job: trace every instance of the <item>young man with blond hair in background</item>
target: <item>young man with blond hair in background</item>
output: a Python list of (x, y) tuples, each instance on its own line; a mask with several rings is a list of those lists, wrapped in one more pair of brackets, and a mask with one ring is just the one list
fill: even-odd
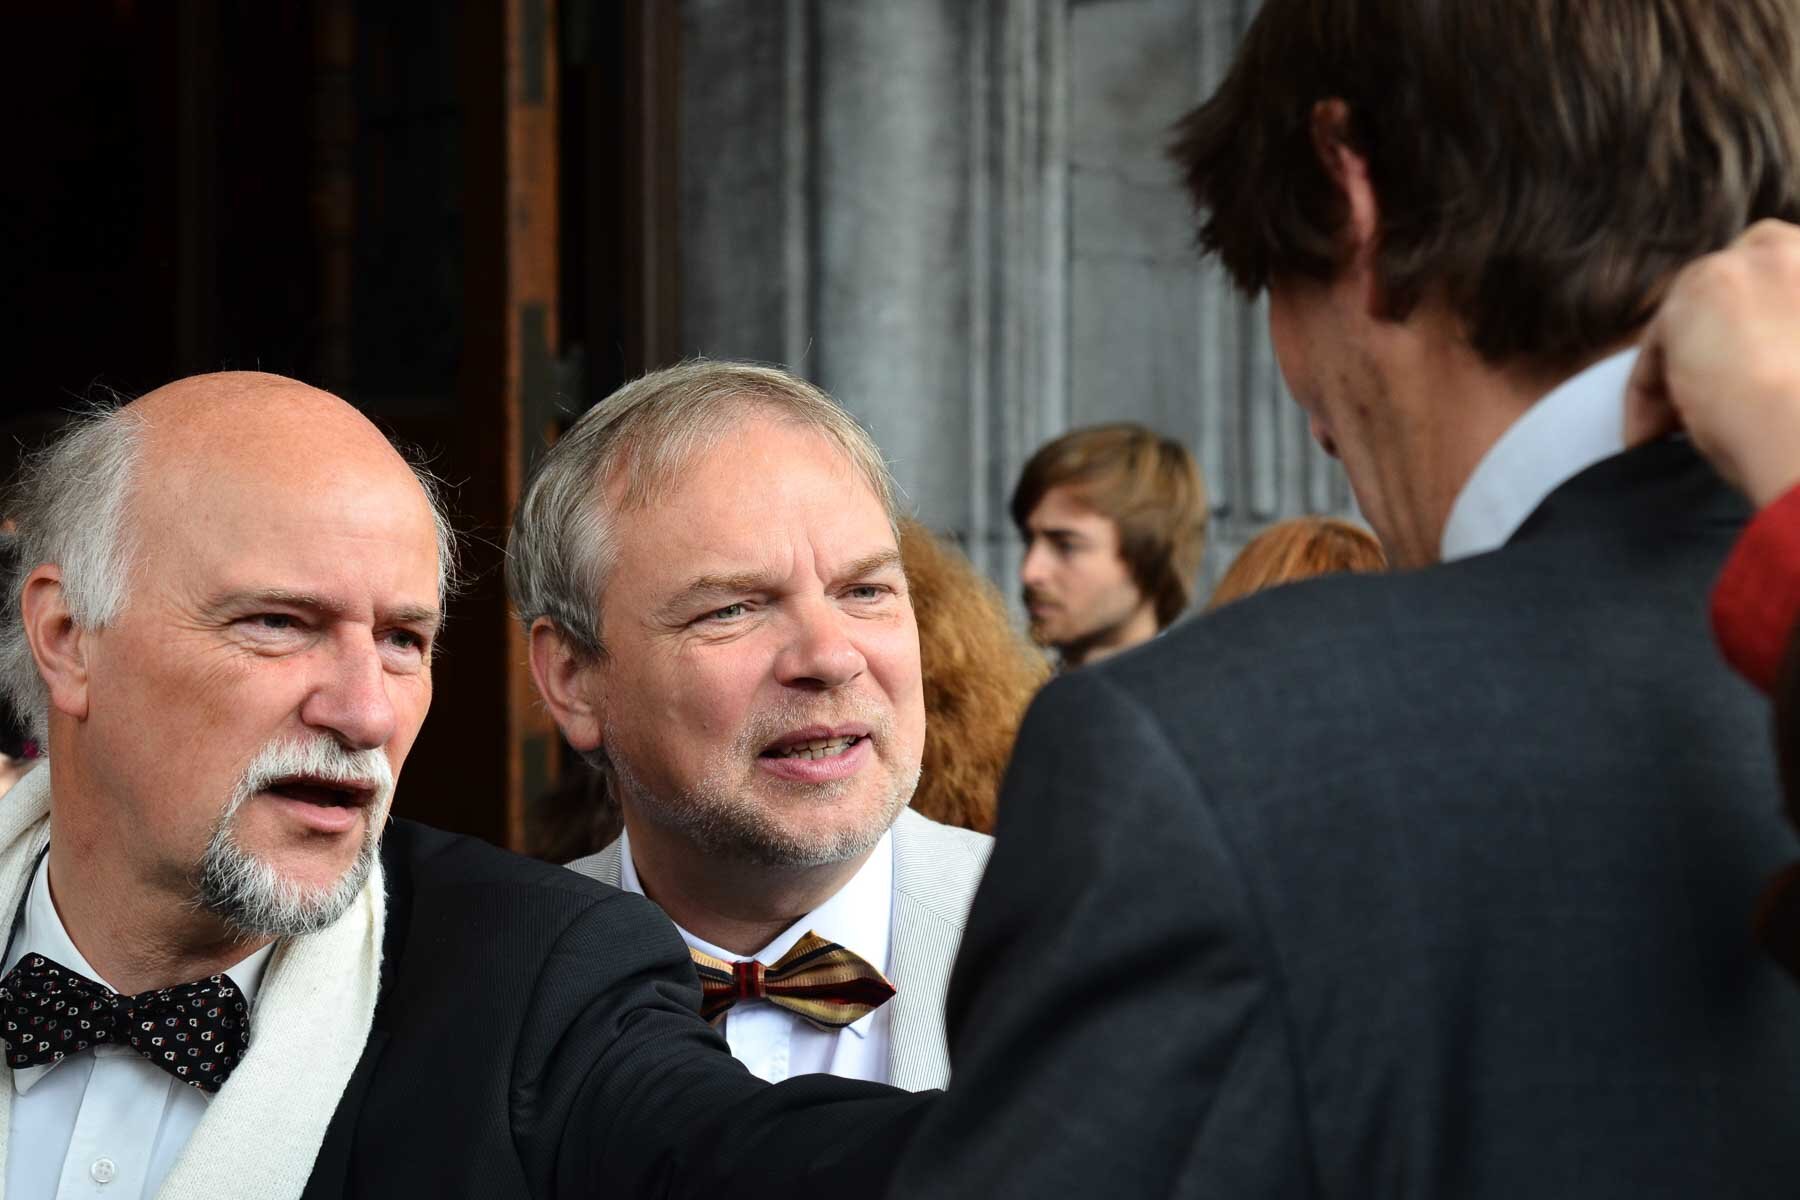
[(1011, 500), (1011, 514), (1026, 547), (1019, 577), (1033, 639), (1055, 650), (1063, 669), (1097, 662), (1148, 640), (1174, 622), (1189, 605), (1204, 547), (1207, 511), (1204, 485), (1192, 456), (1180, 443), (1136, 424), (1120, 423), (1073, 430), (1040, 448), (1026, 464)]

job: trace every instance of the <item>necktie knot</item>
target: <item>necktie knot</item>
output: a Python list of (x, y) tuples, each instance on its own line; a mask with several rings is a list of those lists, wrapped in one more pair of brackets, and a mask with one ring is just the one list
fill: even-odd
[(732, 962), (689, 948), (704, 991), (701, 1015), (715, 1024), (740, 1001), (764, 1000), (795, 1014), (821, 1030), (843, 1029), (882, 1005), (895, 994), (895, 988), (878, 969), (848, 949), (810, 931), (772, 965), (753, 960)]
[(757, 960), (751, 959), (732, 963), (733, 985), (733, 999), (737, 1001), (766, 998), (768, 994), (767, 990), (765, 965)]
[(92, 1047), (108, 1043), (128, 1046), (180, 1081), (208, 1092), (218, 1091), (249, 1045), (248, 1005), (236, 984), (226, 974), (127, 996), (40, 955), (28, 954), (0, 982), (0, 1035), (7, 1047), (6, 1063), (15, 1069), (51, 1064)]

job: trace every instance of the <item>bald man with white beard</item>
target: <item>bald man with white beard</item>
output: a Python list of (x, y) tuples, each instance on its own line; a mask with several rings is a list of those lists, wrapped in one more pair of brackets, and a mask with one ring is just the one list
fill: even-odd
[[(698, 989), (680, 939), (649, 903), (481, 844), (388, 817), (392, 789), (430, 704), (432, 660), (452, 565), (453, 537), (426, 483), (367, 420), (338, 398), (276, 375), (229, 373), (184, 380), (78, 424), (29, 463), (14, 499), (20, 551), (0, 632), (0, 680), (49, 753), (0, 808), (0, 902), (13, 917), (0, 992), (11, 1086), (0, 1089), (6, 1195), (249, 1196), (527, 1197), (692, 1194), (742, 1182), (746, 1145), (793, 1147), (792, 1186), (888, 1157), (880, 1139), (904, 1132), (914, 1099), (839, 1081), (769, 1089), (743, 1071), (693, 1010)], [(781, 1178), (781, 1164), (755, 1163), (755, 1179)], [(843, 1150), (820, 1156), (821, 1129)]]

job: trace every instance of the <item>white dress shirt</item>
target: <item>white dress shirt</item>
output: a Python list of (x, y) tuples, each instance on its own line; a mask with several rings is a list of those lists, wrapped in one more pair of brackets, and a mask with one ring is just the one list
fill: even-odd
[[(6, 1159), (6, 1196), (12, 1200), (87, 1197), (151, 1200), (207, 1110), (212, 1097), (162, 1071), (128, 1046), (106, 1044), (56, 1063), (12, 1071), (13, 1096)], [(72, 943), (51, 899), (47, 857), (39, 862), (4, 965), (7, 972), (28, 953), (39, 954), (111, 988)], [(227, 969), (251, 1004), (273, 949), (272, 943)]]
[[(763, 1001), (739, 1002), (723, 1016), (721, 1029), (734, 1056), (754, 1074), (768, 1082), (779, 1082), (795, 1074), (818, 1073), (888, 1083), (892, 1001), (837, 1032), (820, 1030), (793, 1013)], [(849, 949), (888, 974), (894, 879), (892, 833), (885, 834), (857, 873), (827, 901), (788, 928), (754, 955), (734, 954), (676, 926), (688, 946), (729, 962), (751, 959), (772, 965), (809, 931)], [(620, 835), (620, 882), (623, 890), (643, 894), (626, 832)]]
[(1528, 409), (1486, 453), (1456, 498), (1440, 541), (1440, 558), (1446, 562), (1500, 548), (1553, 490), (1594, 464), (1623, 451), (1625, 389), (1638, 352), (1635, 348), (1613, 354), (1563, 382)]

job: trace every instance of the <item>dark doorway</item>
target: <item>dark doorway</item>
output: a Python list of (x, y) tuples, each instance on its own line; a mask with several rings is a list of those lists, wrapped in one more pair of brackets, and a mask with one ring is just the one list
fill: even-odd
[(11, 385), (0, 403), (0, 466), (10, 478), (20, 444), (35, 443), (86, 397), (110, 390), (132, 396), (186, 374), (230, 368), (272, 370), (339, 392), (398, 438), (420, 448), (446, 482), (467, 546), (468, 589), (453, 605), (432, 713), (405, 769), (396, 812), (521, 847), (527, 801), (554, 783), (562, 758), (556, 733), (532, 698), (521, 641), (506, 615), (499, 567), (506, 526), (528, 464), (574, 413), (675, 345), (672, 178), (676, 55), (673, 20), (662, 4), (570, 0), (471, 0), (459, 5), (353, 0), (238, 5), (209, 0), (69, 0), (10, 13), (6, 76), (17, 139), (4, 199), (5, 327), (11, 334)]

